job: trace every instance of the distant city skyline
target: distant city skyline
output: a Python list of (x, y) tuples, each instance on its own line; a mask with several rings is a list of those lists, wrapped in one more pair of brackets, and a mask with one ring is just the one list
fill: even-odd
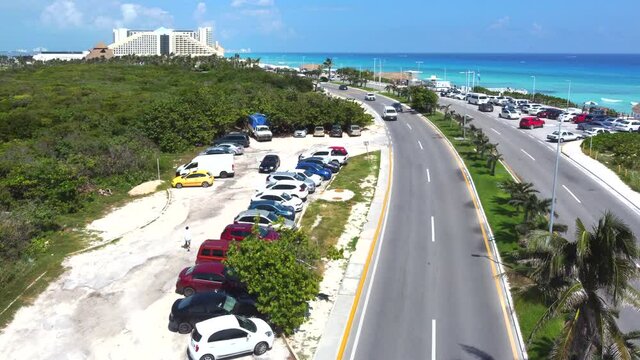
[(112, 29), (118, 27), (152, 29), (160, 27), (179, 29), (214, 26), (214, 39), (227, 49), (250, 49), (254, 52), (294, 52), (428, 53), (639, 53), (637, 46), (640, 36), (635, 26), (640, 2), (631, 0), (612, 0), (605, 7), (601, 1), (589, 0), (518, 2), (478, 1), (462, 0), (438, 3), (410, 0), (372, 5), (371, 1), (353, 0), (347, 2), (336, 0), (315, 1), (271, 0), (160, 1), (138, 0), (131, 2), (95, 0), (24, 0), (0, 3), (0, 20), (7, 35), (0, 44), (0, 50), (36, 52), (42, 49), (63, 51), (88, 49), (100, 41), (112, 43)]

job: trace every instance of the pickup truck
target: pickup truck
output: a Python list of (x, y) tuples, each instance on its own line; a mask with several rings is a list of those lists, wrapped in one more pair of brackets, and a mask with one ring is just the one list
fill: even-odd
[(268, 125), (267, 117), (262, 114), (256, 113), (249, 116), (248, 123), (248, 128), (251, 135), (258, 141), (271, 141), (273, 136), (273, 135)]

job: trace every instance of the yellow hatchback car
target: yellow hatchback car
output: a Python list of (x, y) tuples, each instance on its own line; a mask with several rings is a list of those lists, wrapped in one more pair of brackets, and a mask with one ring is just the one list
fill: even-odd
[(172, 181), (171, 186), (177, 188), (187, 187), (190, 186), (194, 186), (206, 188), (212, 185), (214, 181), (213, 175), (209, 172), (205, 170), (198, 170), (191, 173), (181, 176), (175, 177)]

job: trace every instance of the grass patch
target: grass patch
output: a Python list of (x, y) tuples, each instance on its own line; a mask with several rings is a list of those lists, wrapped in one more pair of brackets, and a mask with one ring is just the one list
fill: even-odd
[[(498, 249), (505, 264), (512, 264), (514, 260), (509, 254), (517, 249), (519, 236), (515, 230), (515, 226), (521, 223), (523, 215), (507, 203), (509, 196), (497, 186), (502, 182), (512, 178), (506, 169), (499, 162), (496, 168), (495, 176), (491, 176), (485, 159), (480, 158), (472, 144), (461, 139), (463, 135), (459, 126), (452, 121), (444, 120), (444, 114), (438, 113), (428, 118), (439, 128), (452, 143), (462, 158), (473, 180), (495, 238)], [(542, 297), (535, 293), (518, 291), (518, 285), (523, 283), (521, 279), (509, 276), (512, 287), (516, 311), (524, 338), (528, 339), (536, 323), (540, 319), (547, 307)], [(528, 354), (531, 359), (545, 358), (550, 348), (552, 340), (556, 338), (562, 328), (563, 320), (559, 318), (551, 321), (537, 333), (528, 349)]]
[[(336, 244), (343, 232), (354, 204), (365, 202), (369, 205), (372, 199), (379, 171), (381, 154), (379, 150), (371, 153), (351, 157), (348, 163), (335, 177), (328, 189), (347, 189), (355, 193), (354, 197), (348, 201), (332, 202), (318, 199), (312, 202), (308, 207), (301, 221), (301, 229), (309, 234), (310, 238), (318, 243), (324, 253)], [(373, 182), (363, 185), (363, 179), (371, 178)]]
[[(582, 150), (585, 155), (589, 156), (603, 164), (618, 175), (623, 182), (636, 192), (640, 192), (640, 166), (640, 162), (635, 159), (632, 161), (628, 161), (624, 164), (618, 163), (620, 156), (612, 152), (589, 150), (588, 141), (584, 141), (582, 144)], [(627, 164), (632, 164), (632, 166), (628, 166)]]

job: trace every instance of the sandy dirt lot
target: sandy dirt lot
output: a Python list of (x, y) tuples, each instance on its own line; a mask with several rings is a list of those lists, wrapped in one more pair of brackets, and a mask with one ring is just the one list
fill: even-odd
[[(303, 139), (277, 138), (271, 142), (261, 143), (252, 142), (245, 155), (236, 157), (236, 178), (217, 180), (211, 188), (171, 189), (169, 198), (163, 191), (137, 200), (92, 223), (87, 229), (99, 234), (103, 240), (120, 239), (110, 245), (68, 258), (64, 265), (69, 269), (29, 306), (20, 309), (13, 320), (0, 334), (0, 357), (4, 359), (34, 358), (49, 359), (184, 359), (189, 335), (180, 335), (167, 330), (170, 306), (179, 296), (174, 292), (178, 271), (193, 264), (196, 250), (204, 239), (216, 238), (237, 213), (245, 209), (254, 190), (264, 184), (265, 175), (257, 172), (259, 160), (267, 153), (278, 153), (282, 159), (282, 169), (291, 168), (295, 165), (299, 153), (315, 145), (343, 145), (354, 155), (365, 152), (364, 142), (368, 141), (367, 150), (381, 148), (386, 142), (384, 126), (377, 121), (361, 137), (336, 139), (307, 137)], [(288, 359), (288, 351), (283, 342), (277, 341), (273, 349), (260, 359)], [(188, 252), (181, 248), (184, 225), (190, 225), (193, 234), (192, 251)]]

